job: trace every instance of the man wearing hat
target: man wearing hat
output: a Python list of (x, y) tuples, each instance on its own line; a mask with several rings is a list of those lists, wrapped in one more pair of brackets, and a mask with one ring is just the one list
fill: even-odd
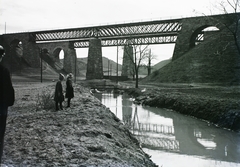
[(3, 152), (4, 132), (5, 134), (7, 115), (8, 111), (8, 107), (13, 105), (15, 100), (14, 90), (12, 84), (9, 71), (8, 70), (8, 69), (3, 66), (2, 65), (1, 63), (3, 58), (5, 54), (4, 48), (0, 45), (0, 163), (1, 165), (1, 161)]

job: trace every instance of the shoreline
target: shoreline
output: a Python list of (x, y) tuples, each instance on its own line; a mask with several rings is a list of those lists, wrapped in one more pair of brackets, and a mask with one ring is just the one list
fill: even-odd
[(195, 117), (195, 118), (203, 120), (215, 125), (221, 128), (225, 128), (236, 132), (240, 132), (240, 94), (239, 90), (235, 88), (223, 87), (187, 87), (189, 86), (181, 87), (175, 87), (173, 88), (160, 86), (156, 88), (147, 88), (144, 92), (140, 89), (131, 88), (127, 90), (127, 93), (135, 98), (135, 103), (152, 107), (164, 108), (171, 109), (182, 114)]

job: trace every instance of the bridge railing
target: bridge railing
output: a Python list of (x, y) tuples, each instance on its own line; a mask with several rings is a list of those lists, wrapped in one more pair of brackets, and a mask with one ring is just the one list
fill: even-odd
[(178, 151), (180, 150), (179, 143), (178, 141), (174, 139), (164, 138), (160, 138), (145, 136), (138, 136), (136, 135), (137, 138), (143, 146), (150, 146), (155, 148), (159, 148), (173, 151)]
[(133, 126), (133, 130), (137, 130), (145, 132), (163, 133), (164, 134), (172, 134), (173, 136), (174, 132), (174, 127), (172, 126), (163, 125), (159, 124), (155, 124), (141, 123), (137, 123), (139, 124), (134, 124)]

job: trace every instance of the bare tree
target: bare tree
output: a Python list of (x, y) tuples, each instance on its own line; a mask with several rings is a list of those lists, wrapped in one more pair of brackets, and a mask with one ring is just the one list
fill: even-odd
[(237, 48), (239, 54), (240, 54), (240, 50), (239, 37), (239, 29), (240, 13), (239, 14), (240, 6), (240, 0), (222, 0), (219, 5), (220, 5), (220, 10), (222, 10), (224, 14), (233, 14), (232, 17), (229, 17), (229, 22), (230, 20), (233, 24), (234, 25), (230, 26), (226, 24), (224, 24), (225, 26), (228, 30), (233, 36), (235, 44)]
[[(219, 20), (219, 23), (225, 26), (225, 28), (233, 35), (234, 41), (239, 55), (240, 53), (240, 44), (238, 38), (239, 40), (240, 29), (239, 31), (240, 13), (240, 0), (222, 0), (218, 3), (213, 5), (213, 8), (217, 9), (218, 12), (216, 13), (219, 13), (219, 11), (224, 14), (229, 14), (229, 16), (227, 19), (229, 23), (232, 23), (232, 25), (227, 24), (226, 22), (221, 22), (223, 21)], [(210, 19), (212, 19), (212, 18), (203, 13), (201, 13)], [(210, 10), (211, 15), (213, 14), (212, 10)], [(198, 12), (194, 10), (198, 15), (200, 13)]]
[(148, 72), (148, 77), (151, 73), (152, 65), (152, 60), (156, 59), (156, 55), (153, 55), (151, 51), (151, 50), (150, 48), (147, 56), (147, 65), (146, 65)]
[[(222, 0), (220, 3), (220, 5), (223, 10), (225, 14), (230, 13), (237, 13), (239, 9), (240, 5), (240, 1), (238, 0), (225, 0), (227, 1)], [(230, 10), (232, 11), (229, 11)]]
[(131, 61), (133, 65), (133, 69), (132, 69), (135, 75), (135, 88), (138, 88), (139, 76), (139, 67), (142, 66), (143, 60), (145, 60), (147, 58), (148, 54), (148, 45), (142, 46), (144, 45), (131, 45), (133, 48), (133, 55), (132, 55), (129, 53), (127, 53), (128, 56), (130, 61)]

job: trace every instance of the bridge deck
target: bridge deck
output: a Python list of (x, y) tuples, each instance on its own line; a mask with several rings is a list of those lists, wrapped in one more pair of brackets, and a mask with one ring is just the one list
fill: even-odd
[(144, 44), (171, 43), (175, 43), (178, 34), (181, 29), (182, 25), (181, 23), (181, 19), (174, 19), (170, 20), (164, 20), (144, 22), (130, 23), (110, 25), (90, 27), (79, 28), (65, 29), (59, 30), (39, 31), (30, 33), (35, 37), (36, 42), (42, 43), (56, 41), (71, 41), (75, 48), (89, 47), (89, 40), (93, 38), (98, 38), (102, 40), (102, 46), (117, 46), (129, 44)]

